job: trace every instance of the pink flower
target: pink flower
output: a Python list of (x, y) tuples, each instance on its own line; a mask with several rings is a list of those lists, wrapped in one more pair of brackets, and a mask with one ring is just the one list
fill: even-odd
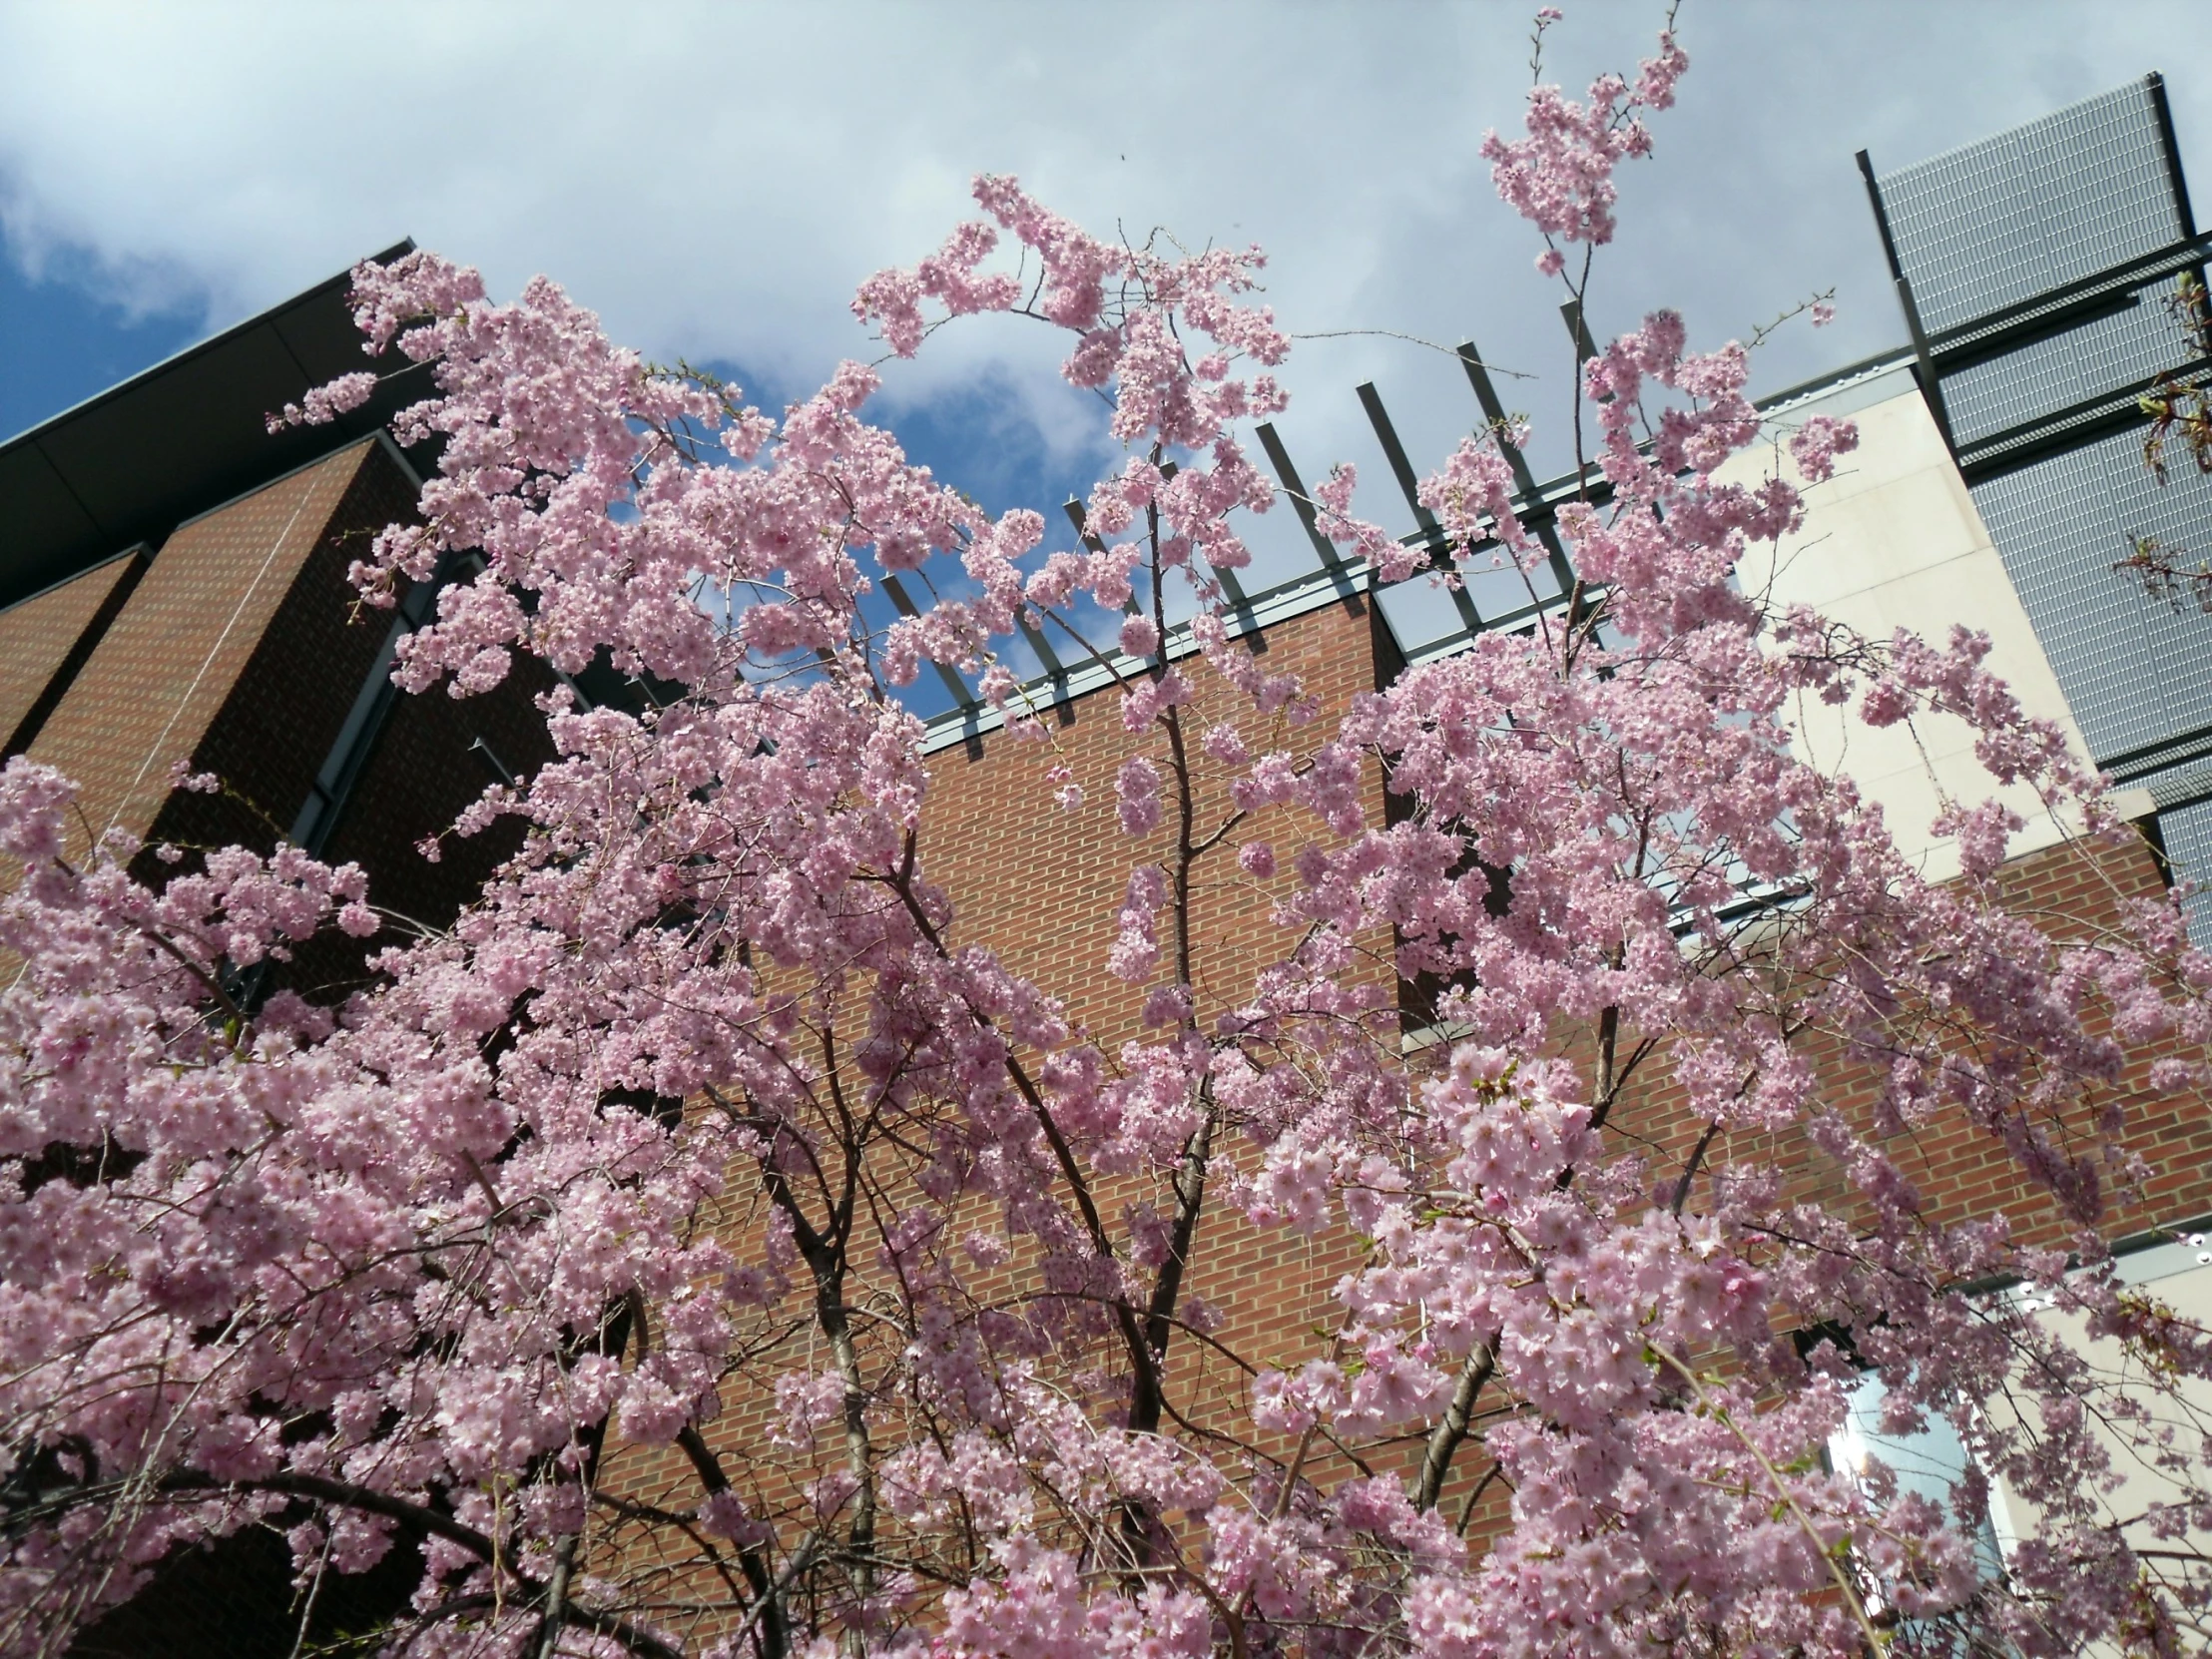
[(1116, 779), (1117, 813), (1123, 832), (1132, 835), (1143, 835), (1151, 832), (1160, 824), (1161, 808), (1159, 797), (1160, 780), (1158, 770), (1149, 759), (1134, 756), (1122, 765)]

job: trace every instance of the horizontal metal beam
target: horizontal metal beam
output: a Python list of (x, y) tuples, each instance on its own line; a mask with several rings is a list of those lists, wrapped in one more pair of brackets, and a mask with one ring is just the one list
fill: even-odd
[[(931, 658), (929, 664), (956, 706), (964, 710), (976, 705), (977, 699), (956, 673), (946, 664)], [(896, 574), (885, 572), (882, 586), (901, 616), (911, 620), (918, 615), (917, 609)]]
[(2212, 754), (2212, 725), (2200, 727), (2160, 739), (2153, 743), (2098, 758), (2097, 766), (2109, 774), (2116, 784), (2130, 784)]
[(2042, 291), (1929, 335), (1929, 343), (1939, 368), (1945, 373), (2023, 342), (2018, 336), (2026, 330), (2047, 333), (2131, 302), (2138, 290), (2163, 277), (2196, 268), (2212, 250), (2212, 237), (2195, 237)]
[(2175, 369), (2088, 397), (1980, 438), (1956, 450), (1959, 470), (1969, 484), (2013, 470), (2050, 454), (2076, 449), (2115, 432), (2144, 424), (2139, 399), (2170, 373), (2188, 377), (2212, 372), (2212, 356), (2178, 364)]

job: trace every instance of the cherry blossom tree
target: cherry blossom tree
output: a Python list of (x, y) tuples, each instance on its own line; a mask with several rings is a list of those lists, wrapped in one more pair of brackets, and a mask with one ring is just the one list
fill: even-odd
[[(1104, 243), (991, 177), (976, 220), (917, 266), (869, 278), (853, 307), (902, 356), (949, 316), (1006, 311), (1068, 333), (1067, 379), (1104, 395), (1128, 462), (1089, 494), (1090, 551), (1046, 553), (1036, 512), (984, 513), (863, 416), (877, 376), (855, 362), (776, 419), (709, 378), (649, 368), (546, 280), (493, 304), (474, 274), (423, 253), (354, 274), (366, 342), (433, 365), (437, 390), (398, 424), (444, 443), (438, 473), (354, 573), (371, 604), (472, 561), (399, 656), (405, 689), (482, 693), (525, 655), (572, 674), (600, 655), (666, 692), (641, 713), (542, 699), (556, 758), (458, 827), (519, 821), (522, 848), (448, 930), (383, 942), (374, 988), (326, 1008), (256, 972), (326, 930), (377, 933), (359, 871), (232, 848), (142, 885), (126, 839), (68, 855), (69, 782), (19, 759), (0, 778), (0, 840), (17, 871), (0, 935), (21, 966), (0, 998), (0, 1422), (5, 1424), (0, 1619), (8, 1651), (55, 1651), (180, 1545), (260, 1525), (288, 1538), (302, 1597), (397, 1550), (420, 1551), (420, 1588), (367, 1645), (412, 1654), (1432, 1655), (2179, 1651), (2205, 1643), (2203, 1396), (2212, 1339), (2119, 1281), (2104, 1239), (2143, 1172), (2121, 1103), (2142, 1076), (2201, 1103), (2212, 969), (2166, 904), (2065, 940), (2006, 910), (1997, 872), (2021, 819), (1993, 802), (1944, 808), (1963, 875), (1926, 881), (1859, 789), (1796, 755), (1791, 712), (1806, 695), (1870, 724), (1963, 720), (1994, 784), (2027, 790), (2092, 858), (2119, 829), (2099, 786), (1985, 668), (1985, 639), (1869, 639), (1734, 580), (1746, 549), (1787, 536), (1856, 434), (1813, 419), (1755, 487), (1719, 475), (1764, 433), (1737, 345), (1699, 354), (1664, 311), (1587, 361), (1573, 417), (1587, 487), (1557, 520), (1579, 581), (1529, 635), (1488, 634), (1325, 723), (1309, 690), (1234, 637), (1221, 577), (1247, 563), (1240, 517), (1277, 504), (1239, 434), (1280, 409), (1285, 333), (1254, 297), (1260, 255)], [(1131, 862), (1110, 960), (1142, 1024), (1102, 1036), (1002, 963), (931, 878), (920, 724), (898, 694), (930, 662), (975, 677), (1066, 812), (1115, 816)], [(1688, 65), (1670, 33), (1635, 77), (1531, 94), (1525, 137), (1487, 142), (1499, 190), (1543, 235), (1540, 271), (1583, 298), (1614, 227), (1615, 180)], [(1318, 522), (1385, 582), (1545, 559), (1513, 486), (1517, 425), (1471, 436), (1421, 488), (1448, 544), (1437, 564), (1354, 516), (1350, 467), (1315, 490)], [(1115, 667), (1128, 747), (1111, 803), (1084, 801), (1019, 687), (1024, 625)], [(1287, 1264), (1322, 1262), (1327, 1321), (1263, 1352), (1194, 1292), (1209, 1258), (1258, 1237)], [(1880, 1378), (1890, 1432), (1945, 1419), (1972, 1453), (1949, 1502), (1824, 1458), (1862, 1374)], [(1966, 1121), (2035, 1203), (1960, 1220), (1913, 1185), (1898, 1148), (1936, 1121)], [(1235, 870), (1281, 925), (1275, 962), (1224, 1000), (1193, 919), (1194, 882)], [(1975, 1543), (1992, 1480), (2032, 1522), (1995, 1563)], [(2116, 1508), (2106, 1476), (2131, 1457), (2165, 1482), (2147, 1512)], [(932, 598), (883, 626), (864, 602), (894, 576)], [(324, 418), (367, 392), (350, 377), (293, 417)], [(1398, 985), (1443, 986), (1415, 1022)]]

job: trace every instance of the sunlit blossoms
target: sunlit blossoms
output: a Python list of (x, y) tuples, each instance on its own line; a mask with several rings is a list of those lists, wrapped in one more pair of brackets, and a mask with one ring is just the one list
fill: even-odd
[[(1260, 256), (1095, 240), (1001, 178), (980, 179), (982, 215), (915, 267), (870, 277), (852, 307), (900, 355), (961, 313), (1013, 310), (1068, 334), (1067, 380), (1105, 392), (1127, 461), (1089, 493), (1083, 551), (1049, 551), (1040, 513), (986, 514), (865, 418), (877, 376), (855, 362), (777, 417), (718, 383), (649, 369), (547, 280), (494, 304), (474, 274), (422, 253), (354, 275), (361, 326), (436, 375), (402, 428), (444, 439), (439, 472), (354, 572), (371, 603), (461, 566), (394, 671), (408, 690), (483, 691), (525, 653), (571, 674), (604, 657), (657, 688), (640, 713), (543, 699), (557, 759), (468, 818), (520, 821), (523, 848), (450, 929), (381, 953), (375, 986), (332, 1008), (261, 991), (260, 963), (374, 920), (359, 871), (231, 849), (146, 888), (123, 841), (65, 861), (69, 784), (19, 760), (0, 776), (1, 944), (20, 965), (0, 994), (0, 1646), (54, 1651), (179, 1544), (266, 1524), (283, 1531), (302, 1585), (415, 1550), (423, 1571), (385, 1638), (405, 1654), (1493, 1655), (2182, 1652), (2204, 1641), (2208, 1336), (2118, 1280), (2103, 1241), (2141, 1174), (2120, 1084), (2141, 1069), (2201, 1111), (2212, 970), (2166, 904), (2066, 942), (2007, 910), (1996, 874), (2019, 819), (1971, 801), (1944, 810), (1964, 875), (1927, 882), (1853, 784), (1798, 757), (1791, 715), (1805, 697), (1881, 727), (1940, 714), (1967, 723), (1992, 782), (2025, 787), (2092, 854), (2119, 831), (2098, 785), (1985, 668), (1986, 640), (1863, 639), (1807, 610), (1774, 615), (1734, 578), (1747, 549), (1787, 536), (1858, 435), (1832, 419), (1795, 432), (1790, 476), (1737, 485), (1719, 470), (1764, 437), (1740, 346), (1693, 351), (1684, 319), (1658, 312), (1583, 365), (1591, 489), (1556, 519), (1580, 583), (1524, 635), (1494, 633), (1322, 721), (1311, 689), (1236, 638), (1218, 574), (1248, 562), (1240, 517), (1275, 505), (1244, 434), (1281, 408), (1286, 334), (1253, 293)], [(934, 880), (920, 725), (896, 695), (931, 663), (970, 677), (1034, 749), (1033, 787), (1122, 851), (1100, 975), (1129, 987), (1128, 1029), (1092, 1031), (997, 956)], [(1532, 97), (1526, 139), (1487, 145), (1501, 193), (1558, 247), (1610, 240), (1616, 181), (1688, 65), (1671, 34), (1637, 76)], [(1019, 692), (1024, 627), (1114, 666), (1112, 798), (1088, 801)], [(1474, 437), (1420, 486), (1457, 562), (1542, 562), (1502, 444), (1520, 431)], [(1973, 1471), (1941, 1500), (1825, 1457), (1865, 1374), (1883, 1382), (1892, 1428), (1948, 1421)], [(1937, 1215), (1895, 1149), (1961, 1123), (2027, 1198), (2026, 1221)], [(1247, 1310), (1197, 1282), (1255, 1245), (1328, 1316), (1257, 1342)], [(1281, 941), (1257, 976), (1220, 967), (1192, 896), (1206, 882), (1249, 886)], [(1355, 514), (1350, 470), (1317, 487), (1319, 527), (1392, 579), (1416, 557)], [(2036, 1524), (1995, 1564), (1976, 1540), (1993, 1480)], [(2114, 1509), (2105, 1478), (2126, 1457), (2163, 1472), (2155, 1514)], [(2108, 1390), (2079, 1331), (2136, 1357), (2133, 1392)], [(895, 616), (872, 602), (893, 573), (926, 575), (929, 602)], [(288, 413), (316, 421), (366, 395), (350, 375)]]

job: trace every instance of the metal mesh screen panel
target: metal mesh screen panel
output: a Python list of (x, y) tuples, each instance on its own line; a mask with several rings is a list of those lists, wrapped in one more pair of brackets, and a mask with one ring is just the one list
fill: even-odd
[(1956, 440), (1963, 445), (2089, 398), (2141, 383), (2170, 368), (2189, 354), (2187, 340), (2164, 306), (2174, 280), (2164, 277), (2129, 294), (2130, 305), (2043, 338), (2029, 340), (2001, 355), (1945, 373), (1940, 384)]
[(2060, 454), (1973, 486), (1973, 496), (2090, 749), (2098, 763), (2212, 724), (2212, 619), (2191, 609), (2179, 614), (2112, 569), (2137, 535), (2212, 554), (2212, 479), (2176, 469), (2171, 485), (2161, 487), (2142, 464), (2140, 432), (2124, 431), (2071, 452)]
[(2206, 798), (2212, 798), (2212, 761), (2199, 760), (2182, 764), (2143, 782), (2161, 813), (2192, 805)]
[(2197, 883), (2203, 890), (2185, 896), (2183, 902), (2192, 941), (2201, 950), (2212, 946), (2212, 799), (2160, 813), (2158, 820), (2162, 839), (2178, 878)]
[(1883, 177), (1881, 189), (1898, 255), (1928, 329), (1937, 331), (2171, 244), (2182, 235), (2166, 179), (2162, 134), (2145, 84), (2136, 83), (2079, 103), (2037, 121)]

